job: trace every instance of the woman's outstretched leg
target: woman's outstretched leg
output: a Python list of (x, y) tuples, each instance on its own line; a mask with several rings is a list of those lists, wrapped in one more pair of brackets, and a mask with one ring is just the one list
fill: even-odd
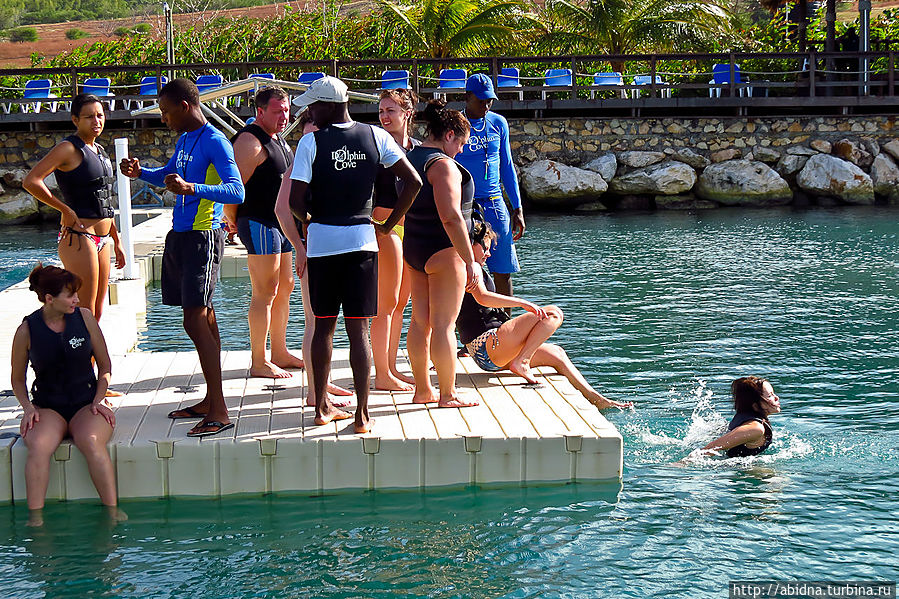
[(607, 398), (594, 389), (586, 380), (570, 359), (563, 348), (554, 344), (543, 343), (533, 355), (529, 364), (533, 367), (548, 366), (554, 368), (558, 373), (563, 375), (588, 401), (599, 409), (605, 409), (611, 407), (623, 408), (632, 406), (632, 402), (618, 402)]
[(91, 478), (103, 504), (107, 506), (117, 506), (117, 499), (115, 473), (107, 447), (107, 443), (112, 435), (113, 428), (102, 415), (92, 413), (90, 404), (80, 409), (69, 423), (69, 429), (74, 443), (86, 460)]
[[(54, 410), (39, 408), (39, 420), (32, 429), (26, 432), (23, 439), (28, 450), (25, 467), (26, 495), (29, 510), (41, 510), (44, 506), (49, 478), (50, 459), (67, 432), (67, 424), (64, 418)], [(37, 518), (29, 518), (29, 525), (40, 525), (42, 521), (38, 514)]]
[(495, 364), (511, 371), (523, 377), (530, 383), (535, 383), (536, 379), (531, 375), (529, 365), (531, 358), (536, 350), (545, 341), (558, 329), (562, 322), (563, 317), (560, 309), (554, 306), (545, 307), (548, 317), (543, 319), (532, 313), (520, 315), (504, 323), (497, 331), (497, 342), (495, 346), (488, 340), (487, 347), (488, 356)]

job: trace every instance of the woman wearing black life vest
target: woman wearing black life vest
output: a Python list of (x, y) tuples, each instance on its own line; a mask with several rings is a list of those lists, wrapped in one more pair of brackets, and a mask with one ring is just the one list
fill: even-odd
[[(114, 175), (113, 167), (105, 151), (96, 141), (103, 131), (105, 122), (104, 108), (98, 97), (91, 94), (79, 94), (72, 101), (72, 121), (78, 130), (75, 134), (67, 137), (34, 166), (23, 181), (23, 187), (38, 200), (60, 211), (61, 215), (61, 227), (58, 236), (58, 255), (66, 269), (75, 274), (84, 282), (80, 290), (81, 302), (99, 321), (101, 316), (108, 285), (111, 251), (115, 254), (116, 268), (122, 268), (125, 263), (113, 217), (114, 213), (112, 202)], [(53, 172), (63, 198), (54, 197), (44, 180)]]
[(728, 426), (728, 432), (708, 444), (700, 450), (704, 454), (715, 454), (725, 450), (727, 457), (741, 457), (757, 455), (765, 450), (772, 443), (772, 429), (767, 417), (781, 412), (780, 400), (769, 381), (758, 376), (748, 376), (735, 379), (731, 386), (734, 405), (736, 414)]
[[(50, 459), (64, 437), (69, 436), (87, 461), (89, 471), (102, 503), (110, 509), (110, 515), (117, 520), (126, 518), (117, 508), (115, 473), (106, 446), (115, 425), (114, 413), (103, 403), (110, 379), (111, 363), (104, 338), (94, 317), (88, 309), (80, 308), (78, 292), (81, 282), (78, 276), (61, 268), (38, 264), (29, 275), (30, 289), (36, 293), (43, 306), (25, 318), (13, 337), (11, 381), (14, 393), (24, 411), (19, 430), (28, 450), (25, 471), (27, 503), (30, 511), (29, 524), (40, 526), (49, 477)], [(35, 374), (30, 399), (27, 387), (27, 366), (30, 361)], [(95, 375), (92, 358), (96, 361), (99, 377)]]

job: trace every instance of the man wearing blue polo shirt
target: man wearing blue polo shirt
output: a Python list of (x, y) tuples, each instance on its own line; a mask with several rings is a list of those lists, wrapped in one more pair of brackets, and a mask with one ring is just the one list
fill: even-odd
[[(513, 165), (509, 140), (509, 128), (506, 119), (498, 114), (490, 111), (493, 101), (497, 99), (492, 80), (486, 74), (474, 74), (467, 79), (465, 114), (471, 125), (470, 139), (456, 158), (471, 174), (475, 183), (475, 201), (480, 211), (497, 235), (487, 265), (494, 279), (497, 293), (512, 296), (511, 274), (520, 270), (514, 243), (524, 235), (525, 227), (517, 176)], [(513, 209), (510, 215), (503, 197), (503, 188)]]

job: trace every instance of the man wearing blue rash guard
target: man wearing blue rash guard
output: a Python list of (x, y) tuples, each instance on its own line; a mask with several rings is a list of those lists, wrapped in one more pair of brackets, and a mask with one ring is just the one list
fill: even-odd
[(137, 158), (123, 159), (119, 167), (124, 175), (166, 188), (177, 195), (173, 214), (173, 228), (166, 237), (162, 271), (162, 296), (164, 305), (182, 306), (184, 328), (195, 345), (207, 387), (205, 399), (192, 406), (171, 412), (169, 418), (198, 418), (203, 419), (188, 432), (188, 436), (210, 436), (233, 428), (223, 396), (221, 366), (221, 345), (212, 298), (223, 252), (223, 204), (238, 204), (243, 201), (245, 190), (234, 159), (232, 145), (223, 134), (208, 123), (200, 108), (199, 93), (195, 84), (187, 79), (175, 79), (161, 89), (158, 102), (163, 122), (171, 129), (182, 134), (177, 141), (174, 155), (165, 166), (158, 168), (142, 168)]
[[(509, 141), (509, 130), (507, 120), (500, 115), (489, 111), (493, 101), (497, 99), (491, 78), (483, 74), (476, 74), (467, 78), (465, 114), (471, 125), (470, 139), (455, 159), (472, 174), (475, 185), (475, 203), (496, 234), (495, 244), (487, 261), (487, 265), (494, 279), (497, 292), (504, 295), (512, 296), (511, 274), (520, 270), (513, 242), (523, 236), (525, 227), (517, 176), (514, 168)], [(512, 206), (511, 216), (502, 195), (503, 188)]]

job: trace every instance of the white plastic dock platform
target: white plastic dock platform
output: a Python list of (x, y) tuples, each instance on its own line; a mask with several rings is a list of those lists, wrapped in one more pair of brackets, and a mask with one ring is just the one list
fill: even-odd
[[(353, 435), (351, 420), (316, 427), (313, 408), (305, 407), (305, 372), (296, 370), (291, 379), (248, 378), (249, 351), (222, 352), (224, 389), (234, 429), (203, 440), (185, 437), (194, 420), (168, 420), (167, 412), (198, 402), (206, 391), (196, 352), (131, 352), (146, 305), (143, 280), (120, 282), (110, 293), (110, 301), (101, 322), (113, 359), (112, 388), (125, 394), (112, 399), (117, 425), (109, 449), (117, 472), (119, 497), (218, 496), (241, 493), (294, 492), (317, 494), (342, 489), (422, 488), (451, 485), (620, 480), (622, 473), (622, 439), (618, 431), (561, 376), (548, 369), (541, 388), (526, 388), (521, 378), (509, 373), (484, 373), (468, 358), (460, 359), (456, 383), (460, 394), (480, 399), (478, 407), (445, 409), (411, 403), (412, 393), (371, 391), (370, 414), (377, 420), (370, 435)], [(24, 316), (40, 306), (25, 282), (0, 292), (0, 474), (0, 503), (25, 500), (24, 469), (27, 449), (18, 435), (21, 410), (8, 388), (12, 334)], [(48, 499), (81, 499), (97, 497), (82, 456), (69, 440), (62, 443), (52, 463)], [(162, 245), (171, 224), (170, 210), (134, 228), (135, 254), (148, 280), (161, 265)], [(222, 277), (244, 276), (247, 263), (242, 246), (227, 246)], [(346, 350), (335, 350), (332, 377), (338, 385), (352, 387)], [(404, 358), (400, 369), (410, 372)]]
[[(461, 394), (480, 398), (481, 406), (459, 409), (411, 404), (411, 393), (372, 391), (369, 411), (376, 421), (371, 434), (353, 435), (351, 420), (320, 426), (313, 425), (313, 409), (302, 405), (305, 394), (304, 371), (296, 371), (290, 380), (248, 378), (249, 351), (223, 353), (224, 386), (234, 430), (201, 440), (184, 436), (194, 421), (166, 419), (168, 411), (197, 402), (206, 390), (195, 353), (132, 353), (114, 358), (113, 388), (126, 394), (113, 400), (117, 423), (109, 448), (117, 471), (119, 494), (121, 498), (183, 496), (219, 496), (237, 493), (302, 492), (316, 494), (339, 489), (418, 488), (447, 485), (621, 479), (622, 439), (618, 431), (559, 374), (547, 375), (539, 389), (525, 388), (514, 374), (482, 373), (469, 358), (461, 358), (457, 384)], [(96, 497), (82, 457), (67, 440), (55, 455), (47, 498), (76, 499)], [(0, 439), (0, 501), (25, 500), (23, 470), (27, 451), (21, 439)], [(21, 411), (14, 397), (0, 398), (0, 433), (17, 433)], [(351, 384), (346, 350), (336, 350), (333, 377), (338, 384)]]

